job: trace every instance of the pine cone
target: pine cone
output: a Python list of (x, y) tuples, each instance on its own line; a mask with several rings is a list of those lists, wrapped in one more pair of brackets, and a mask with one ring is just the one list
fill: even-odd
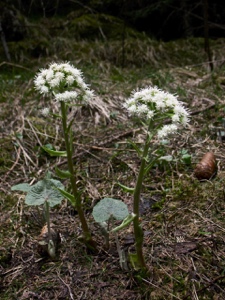
[(208, 180), (215, 176), (217, 168), (216, 165), (216, 159), (213, 152), (207, 152), (202, 158), (200, 162), (196, 165), (196, 167), (194, 171), (194, 175), (198, 178), (197, 179), (201, 180), (205, 179)]

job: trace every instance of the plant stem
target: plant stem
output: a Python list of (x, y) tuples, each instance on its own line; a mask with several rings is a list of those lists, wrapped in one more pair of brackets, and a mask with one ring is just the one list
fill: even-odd
[(51, 258), (54, 259), (56, 255), (56, 240), (53, 240), (53, 238), (51, 230), (50, 218), (49, 205), (48, 200), (46, 200), (44, 206), (45, 204), (45, 213), (47, 225), (48, 231), (48, 253)]
[(48, 231), (49, 240), (50, 239), (52, 239), (51, 232), (50, 220), (49, 205), (48, 201), (45, 201), (45, 205), (44, 203), (45, 209), (45, 215)]
[[(136, 253), (139, 266), (142, 270), (146, 270), (147, 268), (144, 257), (143, 252), (143, 242), (144, 236), (142, 228), (140, 224), (139, 217), (139, 213), (140, 197), (145, 170), (146, 163), (146, 159), (148, 152), (151, 138), (147, 136), (141, 160), (141, 163), (138, 176), (137, 179), (133, 197), (133, 213), (136, 215), (133, 221), (134, 233), (135, 239)], [(148, 134), (151, 128), (151, 122), (150, 122), (147, 135)]]
[(61, 101), (61, 107), (62, 121), (64, 136), (66, 148), (67, 156), (68, 169), (71, 175), (70, 178), (71, 185), (73, 194), (75, 199), (76, 207), (81, 224), (82, 229), (84, 237), (84, 242), (86, 246), (93, 250), (96, 250), (96, 244), (92, 238), (87, 223), (83, 209), (82, 210), (81, 195), (77, 186), (77, 180), (76, 175), (73, 164), (72, 153), (72, 142), (70, 133), (70, 128), (68, 128), (67, 123), (67, 106), (65, 102)]

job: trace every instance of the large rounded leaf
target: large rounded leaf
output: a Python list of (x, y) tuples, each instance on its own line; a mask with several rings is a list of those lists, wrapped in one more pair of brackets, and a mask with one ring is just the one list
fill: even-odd
[(22, 184), (18, 184), (11, 187), (12, 192), (13, 191), (16, 191), (29, 192), (31, 188), (31, 186), (27, 183), (20, 183)]
[(128, 210), (127, 205), (120, 200), (115, 199), (111, 198), (105, 198), (96, 204), (96, 205), (93, 210), (93, 216), (96, 222), (100, 223), (108, 221), (111, 218), (109, 217), (113, 217), (117, 220), (122, 220), (127, 217), (128, 213), (129, 214)]
[(34, 185), (32, 186), (27, 194), (25, 199), (25, 203), (28, 205), (40, 205), (45, 203), (45, 201), (48, 201), (50, 207), (52, 207), (56, 205), (61, 203), (61, 202), (64, 198), (63, 196), (57, 188), (64, 189), (63, 185), (60, 181), (52, 179), (47, 179), (45, 178)]

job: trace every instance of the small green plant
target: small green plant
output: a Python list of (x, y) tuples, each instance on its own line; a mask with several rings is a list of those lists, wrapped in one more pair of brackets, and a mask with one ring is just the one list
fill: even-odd
[(179, 152), (179, 157), (180, 155), (181, 162), (188, 166), (190, 166), (192, 161), (192, 155), (190, 154), (189, 153), (187, 149), (181, 149)]
[[(117, 234), (118, 231), (128, 226), (133, 220), (135, 216), (134, 214), (129, 214), (128, 210), (127, 205), (120, 200), (115, 199), (111, 198), (104, 198), (97, 203), (94, 208), (92, 213), (95, 221), (100, 225), (101, 231), (105, 239), (105, 248), (109, 250), (110, 233), (113, 233), (115, 237), (118, 252), (120, 260), (120, 265), (122, 269), (128, 269), (127, 264), (126, 257), (124, 251), (120, 246)], [(115, 220), (121, 220), (122, 222), (121, 224), (115, 227)]]
[[(177, 97), (161, 90), (156, 87), (149, 87), (134, 92), (129, 99), (125, 102), (124, 106), (131, 115), (135, 115), (144, 120), (143, 125), (145, 126), (146, 134), (146, 138), (145, 143), (142, 149), (134, 144), (133, 146), (140, 158), (141, 163), (135, 186), (133, 189), (129, 188), (127, 190), (133, 193), (133, 212), (135, 216), (133, 220), (133, 223), (135, 239), (136, 253), (132, 254), (130, 257), (131, 262), (135, 269), (140, 269), (144, 272), (147, 268), (143, 253), (143, 242), (144, 236), (139, 217), (139, 210), (141, 190), (145, 174), (154, 166), (156, 160), (151, 153), (151, 142), (153, 137), (157, 137), (159, 141), (166, 138), (168, 136), (177, 132), (180, 126), (185, 126), (188, 122), (189, 113), (187, 112), (182, 103), (177, 100)], [(172, 160), (171, 156), (166, 159)], [(165, 121), (167, 122), (165, 126)]]
[(51, 174), (48, 172), (44, 179), (40, 180), (35, 184), (31, 186), (27, 183), (18, 184), (11, 187), (11, 191), (20, 191), (28, 193), (25, 198), (25, 204), (32, 206), (38, 206), (43, 205), (45, 220), (47, 224), (48, 235), (47, 248), (48, 253), (51, 258), (55, 258), (56, 252), (56, 242), (52, 234), (50, 219), (49, 207), (53, 207), (61, 203), (64, 198), (62, 194), (58, 189), (64, 190), (63, 184), (59, 181), (51, 178)]
[[(190, 166), (192, 161), (192, 155), (190, 154), (189, 153), (187, 149), (182, 149), (179, 151), (178, 152), (176, 156), (168, 155), (163, 155), (163, 153), (159, 148), (155, 153), (155, 155), (156, 153), (158, 158), (156, 164), (157, 165), (164, 170), (167, 170), (169, 165), (170, 169), (171, 168), (173, 163), (175, 163), (177, 162), (182, 164), (186, 166)], [(160, 153), (162, 154), (160, 157)]]

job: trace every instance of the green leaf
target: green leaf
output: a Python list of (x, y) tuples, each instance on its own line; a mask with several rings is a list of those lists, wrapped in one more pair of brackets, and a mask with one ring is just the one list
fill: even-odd
[(160, 141), (160, 145), (166, 145), (170, 144), (170, 141), (165, 139), (164, 139)]
[(48, 179), (44, 178), (43, 180), (37, 182), (35, 185), (31, 186), (31, 187), (27, 194), (25, 198), (25, 203), (28, 205), (41, 205), (45, 203), (45, 201), (48, 201), (50, 207), (52, 207), (61, 203), (61, 202), (64, 198), (60, 192), (59, 193), (58, 188), (64, 189), (63, 185), (60, 181), (52, 179)]
[(44, 147), (50, 150), (55, 150), (54, 146), (50, 143), (46, 144), (45, 143)]
[(71, 177), (71, 173), (67, 170), (66, 171), (62, 170), (60, 170), (60, 169), (56, 167), (55, 170), (56, 175), (60, 178), (63, 179), (67, 179)]
[(31, 186), (27, 183), (20, 183), (22, 184), (18, 184), (11, 187), (12, 192), (13, 191), (16, 191), (29, 192), (31, 188)]
[(137, 144), (130, 140), (128, 140), (128, 141), (135, 150), (140, 158), (141, 157), (142, 157), (143, 152), (137, 145)]
[(168, 155), (166, 156), (162, 156), (159, 158), (157, 159), (160, 160), (161, 160), (169, 162), (173, 160), (173, 156), (172, 155)]
[(23, 135), (21, 133), (17, 133), (15, 134), (16, 138), (19, 138), (17, 139), (21, 140), (23, 139)]
[(117, 184), (126, 192), (132, 193), (133, 194), (135, 189), (133, 188), (131, 188), (121, 184), (118, 182)]
[(183, 162), (187, 165), (191, 165), (191, 161), (192, 157), (190, 154), (183, 154), (182, 157)]
[(75, 119), (73, 117), (72, 119), (67, 127), (68, 132), (69, 132), (73, 124)]
[(108, 221), (111, 217), (113, 217), (117, 220), (122, 220), (127, 217), (128, 213), (129, 214), (128, 210), (127, 205), (120, 200), (115, 199), (111, 198), (104, 198), (97, 203), (93, 210), (93, 216), (96, 222), (101, 223)]
[(62, 119), (62, 116), (58, 114), (52, 113), (51, 115), (56, 118), (58, 118)]
[(147, 174), (152, 168), (157, 160), (158, 159), (153, 159), (145, 166), (144, 173), (145, 174)]
[(150, 133), (149, 131), (147, 134), (147, 140), (149, 144), (156, 133), (156, 131), (154, 131)]
[(136, 253), (130, 253), (128, 254), (130, 262), (134, 269), (134, 270), (138, 271), (140, 268), (138, 261), (138, 257)]
[(67, 156), (67, 152), (65, 151), (58, 151), (49, 149), (48, 147), (42, 146), (42, 149), (45, 151), (51, 156), (61, 157), (62, 156), (66, 157)]
[(120, 225), (111, 230), (111, 232), (115, 233), (116, 232), (126, 227), (133, 221), (136, 216), (135, 214), (129, 214), (123, 221)]
[(77, 205), (76, 204), (76, 203), (75, 199), (73, 195), (60, 188), (58, 188), (58, 190), (66, 199), (70, 201), (73, 206)]

